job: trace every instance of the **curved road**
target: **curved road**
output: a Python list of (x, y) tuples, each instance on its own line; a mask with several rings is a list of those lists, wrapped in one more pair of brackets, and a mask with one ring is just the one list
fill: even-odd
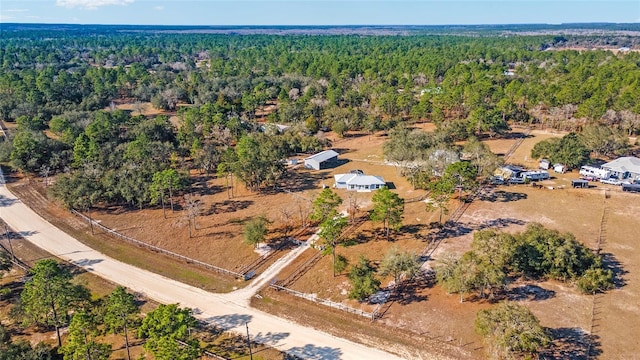
[(182, 306), (192, 308), (199, 319), (215, 324), (242, 334), (245, 330), (245, 323), (249, 322), (249, 328), (252, 334), (252, 340), (270, 345), (280, 350), (305, 359), (355, 359), (401, 359), (394, 355), (321, 332), (257, 310), (248, 306), (248, 297), (253, 293), (241, 290), (236, 294), (214, 294), (132, 266), (108, 257), (88, 247), (57, 228), (42, 218), (13, 195), (4, 184), (4, 179), (0, 169), (0, 217), (13, 229), (21, 234), (25, 239), (56, 256), (73, 263), (95, 274), (136, 291), (143, 293), (148, 297), (162, 303), (178, 303)]

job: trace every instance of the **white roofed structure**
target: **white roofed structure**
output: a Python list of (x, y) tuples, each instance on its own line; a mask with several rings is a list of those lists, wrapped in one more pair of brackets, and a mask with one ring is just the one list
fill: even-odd
[(636, 180), (640, 179), (640, 158), (634, 157), (622, 157), (605, 164), (601, 166), (602, 168), (610, 171), (612, 176), (616, 176), (619, 180), (628, 179), (632, 179)]
[(386, 185), (386, 183), (382, 177), (378, 176), (367, 175), (354, 173), (350, 173), (348, 174), (340, 174), (334, 175), (335, 184), (334, 187), (342, 189), (346, 189), (352, 191), (356, 191), (367, 192), (380, 189)]
[(304, 160), (305, 167), (311, 169), (319, 170), (328, 168), (337, 163), (339, 154), (333, 150), (326, 150), (306, 158)]

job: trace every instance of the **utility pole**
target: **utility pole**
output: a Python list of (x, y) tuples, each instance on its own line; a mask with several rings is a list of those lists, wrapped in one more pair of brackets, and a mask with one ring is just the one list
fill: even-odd
[(248, 322), (245, 322), (247, 334), (247, 340), (250, 356), (250, 360), (253, 360), (252, 353), (251, 344), (250, 339), (248, 326)]
[(13, 261), (16, 261), (16, 259), (12, 246), (10, 234), (8, 228), (8, 227), (5, 223), (5, 233), (10, 249), (11, 254)]
[(89, 205), (87, 208), (88, 216), (88, 218), (91, 230), (92, 235), (95, 235), (94, 230), (92, 217), (91, 219), (91, 210)]

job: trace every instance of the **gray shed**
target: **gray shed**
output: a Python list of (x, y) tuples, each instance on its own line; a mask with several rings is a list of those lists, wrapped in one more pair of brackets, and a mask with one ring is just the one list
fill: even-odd
[(326, 150), (321, 152), (314, 155), (308, 157), (304, 159), (304, 163), (306, 168), (318, 170), (324, 169), (332, 167), (336, 165), (338, 161), (338, 153), (332, 150)]
[(579, 179), (575, 179), (577, 180), (572, 180), (571, 183), (573, 188), (588, 188), (589, 186), (589, 182), (585, 180)]

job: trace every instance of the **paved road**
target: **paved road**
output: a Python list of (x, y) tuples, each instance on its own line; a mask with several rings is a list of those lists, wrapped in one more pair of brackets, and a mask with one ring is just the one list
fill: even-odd
[(268, 344), (288, 353), (306, 359), (355, 359), (401, 359), (397, 356), (375, 349), (348, 341), (311, 328), (305, 327), (249, 307), (247, 297), (252, 293), (247, 291), (237, 294), (214, 294), (126, 264), (106, 256), (86, 246), (46, 221), (15, 197), (6, 187), (0, 171), (0, 217), (13, 229), (18, 232), (27, 240), (56, 256), (78, 265), (95, 274), (131, 289), (143, 293), (150, 298), (162, 303), (178, 303), (184, 307), (193, 308), (198, 318), (241, 333), (245, 331), (244, 325), (248, 322), (254, 340)]

